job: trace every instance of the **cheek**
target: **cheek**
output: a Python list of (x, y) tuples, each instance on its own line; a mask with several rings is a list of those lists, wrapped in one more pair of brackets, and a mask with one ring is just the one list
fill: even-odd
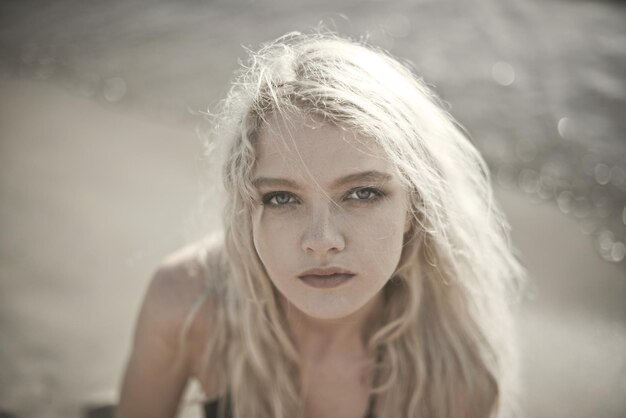
[(253, 242), (260, 259), (271, 276), (279, 271), (284, 262), (286, 256), (296, 248), (294, 235), (296, 229), (293, 224), (285, 219), (274, 216), (260, 208), (253, 215)]
[(350, 226), (353, 245), (359, 247), (359, 251), (362, 262), (369, 264), (375, 264), (388, 271), (390, 264), (395, 268), (401, 252), (404, 239), (404, 235), (406, 227), (406, 211), (403, 206), (393, 205), (388, 205), (382, 207), (376, 211), (361, 217), (354, 218)]
[(365, 213), (360, 223), (368, 226), (360, 230), (367, 232), (371, 235), (381, 240), (395, 240), (399, 235), (403, 235), (406, 228), (407, 212), (405, 205), (397, 201), (389, 201), (375, 210)]
[(404, 223), (393, 222), (379, 219), (378, 222), (367, 224), (368, 228), (362, 230), (355, 238), (355, 243), (362, 248), (363, 255), (376, 257), (383, 256), (386, 258), (395, 258), (395, 256), (402, 248), (404, 232)]

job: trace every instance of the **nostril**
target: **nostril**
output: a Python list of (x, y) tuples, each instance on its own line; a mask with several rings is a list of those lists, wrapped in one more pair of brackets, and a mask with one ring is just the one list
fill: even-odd
[(306, 225), (302, 239), (302, 246), (304, 251), (318, 253), (316, 254), (324, 255), (330, 252), (335, 252), (343, 250), (345, 246), (345, 238), (340, 226), (337, 221), (333, 208), (328, 205), (320, 205), (311, 212), (308, 224)]
[(345, 246), (345, 241), (343, 235), (337, 230), (333, 228), (323, 227), (315, 227), (310, 229), (309, 229), (303, 238), (302, 242), (304, 250), (319, 253), (326, 253), (332, 251), (341, 251)]

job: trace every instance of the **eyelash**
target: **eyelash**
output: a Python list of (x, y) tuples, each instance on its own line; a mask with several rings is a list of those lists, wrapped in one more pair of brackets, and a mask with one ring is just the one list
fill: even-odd
[[(377, 201), (385, 196), (385, 194), (382, 190), (372, 187), (359, 187), (350, 190), (344, 195), (344, 199), (352, 200), (358, 203), (370, 204)], [(262, 196), (262, 204), (267, 206), (276, 208), (299, 203), (294, 195), (291, 192), (277, 191), (275, 192), (268, 193)], [(272, 200), (278, 196), (288, 196), (294, 199), (294, 202), (278, 203), (272, 203)], [(367, 191), (371, 193), (369, 198), (362, 199), (356, 198), (347, 198), (351, 195), (362, 191)]]

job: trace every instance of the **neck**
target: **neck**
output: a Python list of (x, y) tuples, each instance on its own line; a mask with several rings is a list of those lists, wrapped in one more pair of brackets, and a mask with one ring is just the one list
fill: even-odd
[(382, 291), (365, 305), (355, 312), (346, 317), (335, 319), (324, 319), (314, 318), (305, 314), (287, 301), (282, 300), (283, 309), (291, 335), (302, 359), (306, 362), (318, 362), (331, 359), (342, 358), (348, 358), (356, 360), (363, 359), (370, 356), (365, 347), (367, 334), (371, 325), (382, 310), (383, 302), (383, 294)]

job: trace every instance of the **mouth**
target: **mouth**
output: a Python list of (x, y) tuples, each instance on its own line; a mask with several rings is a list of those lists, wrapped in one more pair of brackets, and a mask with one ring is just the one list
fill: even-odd
[(349, 281), (355, 274), (344, 269), (336, 268), (317, 268), (308, 270), (297, 277), (306, 284), (315, 288), (332, 288), (337, 287)]

